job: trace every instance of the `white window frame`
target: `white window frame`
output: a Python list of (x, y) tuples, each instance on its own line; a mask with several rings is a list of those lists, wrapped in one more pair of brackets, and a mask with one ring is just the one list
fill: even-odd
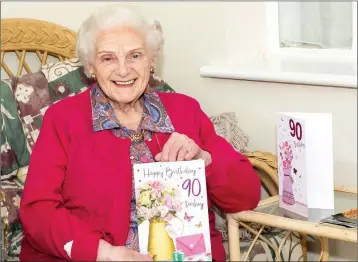
[(353, 33), (352, 50), (324, 49), (317, 49), (293, 48), (295, 47), (287, 48), (280, 48), (279, 43), (279, 14), (278, 12), (279, 8), (279, 4), (276, 0), (271, 2), (266, 2), (266, 18), (267, 46), (267, 52), (269, 57), (290, 58), (302, 58), (309, 59), (306, 61), (312, 62), (319, 61), (323, 61), (327, 62), (329, 60), (333, 62), (339, 60), (344, 62), (356, 64), (357, 50), (357, 2), (355, 1), (352, 2), (353, 8), (353, 28), (352, 26)]
[[(210, 65), (206, 65), (200, 68), (200, 74), (202, 77), (271, 82), (314, 85), (336, 87), (357, 88), (357, 1), (352, 2), (353, 6), (353, 33), (352, 50), (305, 49), (303, 48), (280, 48), (279, 43), (279, 28), (278, 1), (262, 2), (257, 6), (258, 2), (242, 3), (235, 5), (227, 5), (225, 13), (227, 21), (226, 26), (226, 31), (227, 53), (225, 58), (220, 61), (213, 61)], [(259, 21), (254, 27), (258, 34), (262, 34), (266, 37), (256, 37), (249, 34), (247, 39), (242, 39), (243, 35), (234, 35), (238, 25), (242, 25), (245, 22), (236, 13), (252, 4), (252, 8), (257, 8), (255, 15), (263, 15), (267, 17)], [(330, 73), (309, 72), (303, 64), (308, 63), (314, 68), (327, 65), (327, 71)], [(241, 48), (239, 52), (237, 47), (243, 46), (243, 41), (245, 41), (244, 46), (251, 41), (255, 41), (255, 47), (247, 52)], [(354, 75), (340, 74), (342, 65), (351, 69)], [(285, 65), (292, 63), (297, 70), (289, 71), (282, 67), (282, 61), (285, 61)], [(257, 45), (257, 40), (262, 41)], [(250, 22), (255, 23), (257, 19)]]

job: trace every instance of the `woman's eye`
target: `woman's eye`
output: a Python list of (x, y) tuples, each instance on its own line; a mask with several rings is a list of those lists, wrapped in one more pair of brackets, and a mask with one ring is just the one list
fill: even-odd
[(139, 59), (141, 57), (141, 53), (134, 53), (132, 54), (131, 54), (130, 58), (133, 60)]
[(101, 61), (105, 62), (109, 62), (113, 60), (114, 58), (110, 56), (106, 56), (102, 57)]

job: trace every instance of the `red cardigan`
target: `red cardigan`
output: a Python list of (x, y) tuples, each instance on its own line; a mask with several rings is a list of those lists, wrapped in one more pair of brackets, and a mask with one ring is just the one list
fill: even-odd
[[(98, 132), (93, 132), (89, 89), (76, 96), (67, 98), (51, 106), (45, 114), (40, 134), (32, 152), (29, 169), (21, 202), (20, 213), (24, 234), (20, 256), (20, 260), (60, 260), (95, 261), (97, 256), (98, 243), (101, 238), (114, 245), (124, 245), (127, 237), (130, 218), (130, 206), (132, 190), (132, 169), (129, 156), (130, 139), (117, 139), (109, 130)], [(235, 151), (229, 143), (216, 134), (212, 123), (201, 109), (199, 103), (192, 98), (178, 93), (158, 93), (177, 132), (184, 134), (191, 138), (203, 149), (211, 153), (213, 163), (206, 168), (209, 209), (214, 202), (222, 211), (230, 213), (255, 208), (260, 198), (260, 181), (247, 158)], [(221, 235), (215, 228), (215, 217), (211, 210), (209, 214), (213, 260), (225, 261), (225, 255)], [(146, 142), (153, 155), (159, 153), (158, 142), (154, 139)], [(158, 133), (157, 135), (161, 148), (165, 144), (170, 134)], [(73, 240), (71, 258), (65, 253), (64, 244)]]

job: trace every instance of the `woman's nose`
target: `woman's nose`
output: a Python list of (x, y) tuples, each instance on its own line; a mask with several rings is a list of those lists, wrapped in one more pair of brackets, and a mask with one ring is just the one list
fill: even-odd
[(119, 76), (124, 77), (128, 75), (130, 71), (128, 66), (125, 60), (123, 59), (122, 58), (119, 62), (117, 69), (117, 73)]

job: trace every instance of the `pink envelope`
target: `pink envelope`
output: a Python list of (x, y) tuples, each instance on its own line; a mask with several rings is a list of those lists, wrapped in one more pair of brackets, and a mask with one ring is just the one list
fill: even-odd
[(189, 235), (188, 236), (176, 237), (176, 250), (179, 251), (183, 252), (185, 257), (195, 255), (206, 252), (204, 237), (202, 233), (201, 234)]

